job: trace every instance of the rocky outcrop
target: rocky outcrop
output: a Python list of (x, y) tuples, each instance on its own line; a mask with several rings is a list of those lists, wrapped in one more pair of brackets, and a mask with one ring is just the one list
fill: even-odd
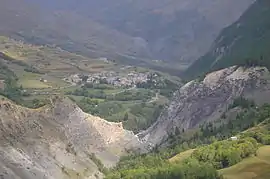
[(124, 130), (121, 123), (111, 123), (99, 118), (85, 113), (68, 99), (64, 98), (55, 98), (51, 100), (51, 104), (39, 109), (30, 109), (18, 106), (3, 98), (0, 103), (0, 178), (11, 179), (69, 179), (73, 178), (84, 179), (94, 179), (104, 177), (100, 171), (100, 167), (97, 163), (98, 158), (107, 167), (111, 167), (118, 161), (120, 156), (125, 154), (131, 149), (136, 149), (139, 144), (138, 140), (132, 132)]
[[(148, 145), (153, 146), (160, 144), (167, 139), (170, 134), (174, 134), (176, 127), (180, 130), (193, 128), (207, 121), (213, 121), (219, 119), (236, 97), (243, 95), (251, 98), (256, 99), (256, 94), (269, 94), (270, 92), (268, 84), (268, 77), (269, 73), (267, 69), (262, 67), (246, 68), (235, 66), (208, 74), (202, 81), (194, 80), (185, 85), (175, 93), (171, 102), (161, 115), (155, 124), (145, 131), (139, 134), (140, 139)], [(266, 99), (267, 95), (263, 98), (270, 101), (270, 98)]]

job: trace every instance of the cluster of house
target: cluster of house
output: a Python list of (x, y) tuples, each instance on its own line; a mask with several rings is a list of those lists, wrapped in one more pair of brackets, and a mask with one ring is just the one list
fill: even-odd
[(128, 87), (133, 86), (139, 83), (147, 82), (149, 75), (149, 73), (145, 73), (131, 72), (127, 74), (121, 74), (116, 72), (110, 71), (106, 72), (104, 72), (89, 74), (86, 75), (74, 74), (65, 79), (65, 81), (78, 84), (86, 83), (99, 84), (109, 84), (115, 86), (124, 87)]

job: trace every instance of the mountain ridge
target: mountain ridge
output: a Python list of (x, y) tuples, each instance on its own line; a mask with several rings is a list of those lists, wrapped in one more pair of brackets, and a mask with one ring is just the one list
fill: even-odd
[[(164, 60), (170, 63), (182, 62), (181, 64), (189, 64), (205, 53), (209, 48), (212, 42), (218, 34), (220, 30), (235, 21), (253, 2), (253, 0), (229, 1), (223, 1), (215, 2), (211, 1), (203, 2), (197, 0), (192, 2), (184, 0), (178, 1), (172, 0), (168, 2), (161, 1), (155, 2), (151, 0), (143, 1), (128, 1), (118, 0), (115, 2), (110, 2), (106, 0), (96, 2), (92, 1), (84, 1), (80, 3), (76, 3), (72, 0), (64, 2), (60, 0), (56, 1), (39, 1), (25, 0), (21, 3), (16, 0), (11, 0), (8, 5), (7, 3), (2, 6), (1, 13), (9, 15), (1, 21), (3, 32), (10, 33), (4, 29), (14, 29), (12, 35), (36, 43), (55, 44), (67, 50), (94, 57), (104, 56), (115, 60), (120, 59), (128, 63), (153, 60)], [(12, 3), (17, 4), (21, 7), (18, 11), (25, 15), (24, 8), (30, 13), (28, 18), (23, 18), (15, 24), (8, 24), (5, 19), (14, 19), (14, 13), (9, 14), (7, 10)], [(64, 16), (55, 16), (56, 12), (61, 12), (65, 14)], [(228, 10), (230, 11), (230, 15), (226, 15)], [(23, 26), (24, 31), (20, 30)]]
[(174, 135), (179, 131), (195, 128), (204, 123), (209, 122), (213, 122), (221, 118), (222, 115), (226, 112), (235, 98), (243, 96), (253, 100), (258, 104), (262, 104), (269, 101), (270, 99), (266, 97), (269, 92), (269, 71), (263, 67), (257, 67), (247, 68), (234, 66), (207, 74), (203, 79), (198, 79), (191, 81), (176, 91), (168, 107), (164, 109), (157, 121), (149, 128), (138, 135), (141, 140), (153, 147), (158, 146), (167, 141), (168, 137)]
[(269, 69), (269, 41), (270, 37), (269, 32), (269, 26), (270, 22), (269, 20), (270, 14), (269, 1), (265, 0), (257, 0), (236, 22), (224, 29), (222, 31), (216, 39), (212, 45), (211, 49), (203, 56), (195, 62), (185, 71), (184, 75), (189, 79), (196, 77), (215, 70), (225, 68), (234, 65), (256, 65), (267, 66)]

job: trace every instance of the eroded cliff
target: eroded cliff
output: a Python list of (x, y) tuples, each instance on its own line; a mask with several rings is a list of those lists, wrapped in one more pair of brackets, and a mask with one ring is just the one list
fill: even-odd
[(169, 135), (173, 135), (176, 129), (180, 130), (194, 128), (205, 122), (213, 121), (219, 119), (222, 114), (226, 111), (235, 98), (242, 96), (254, 99), (258, 103), (270, 102), (269, 72), (266, 68), (260, 67), (247, 68), (234, 66), (218, 71), (206, 75), (204, 79), (193, 80), (185, 85), (175, 93), (171, 102), (158, 119), (149, 129), (138, 134), (141, 140), (147, 145), (153, 147), (160, 144), (166, 140)]
[(102, 178), (101, 168), (95, 158), (98, 158), (107, 167), (113, 166), (119, 159), (119, 157), (127, 152), (131, 149), (136, 149), (139, 143), (137, 139), (132, 132), (124, 130), (121, 123), (110, 123), (98, 117), (92, 116), (83, 112), (80, 108), (68, 99), (64, 98), (55, 98), (51, 100), (51, 104), (39, 109), (30, 109), (18, 106), (6, 99), (2, 98), (0, 104), (0, 178), (11, 179), (35, 179), (39, 178), (48, 179), (66, 179), (77, 178), (79, 179)]

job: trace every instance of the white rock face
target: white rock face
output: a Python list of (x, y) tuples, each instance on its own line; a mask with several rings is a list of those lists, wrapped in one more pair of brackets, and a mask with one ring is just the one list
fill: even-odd
[(139, 134), (138, 135), (142, 142), (149, 146), (154, 146), (160, 144), (167, 139), (170, 134), (174, 134), (175, 129), (178, 128), (179, 130), (193, 128), (207, 121), (211, 121), (219, 119), (236, 97), (243, 95), (254, 98), (256, 99), (255, 92), (260, 91), (259, 93), (266, 92), (270, 92), (269, 88), (267, 88), (269, 82), (264, 77), (270, 75), (267, 69), (262, 67), (246, 68), (233, 66), (233, 67), (228, 68), (208, 74), (202, 81), (194, 80), (188, 83), (176, 92), (170, 104), (162, 113), (158, 120), (148, 129)]
[(0, 178), (11, 179), (72, 179), (76, 178), (81, 179), (94, 179), (103, 177), (91, 155), (94, 154), (96, 158), (100, 159), (105, 166), (110, 167), (115, 165), (121, 155), (125, 154), (128, 150), (137, 148), (140, 143), (136, 137), (131, 132), (124, 130), (121, 123), (110, 123), (100, 118), (85, 113), (69, 100), (64, 98), (61, 98), (52, 100), (52, 104), (37, 110), (28, 109), (14, 104), (7, 100), (0, 100)]

